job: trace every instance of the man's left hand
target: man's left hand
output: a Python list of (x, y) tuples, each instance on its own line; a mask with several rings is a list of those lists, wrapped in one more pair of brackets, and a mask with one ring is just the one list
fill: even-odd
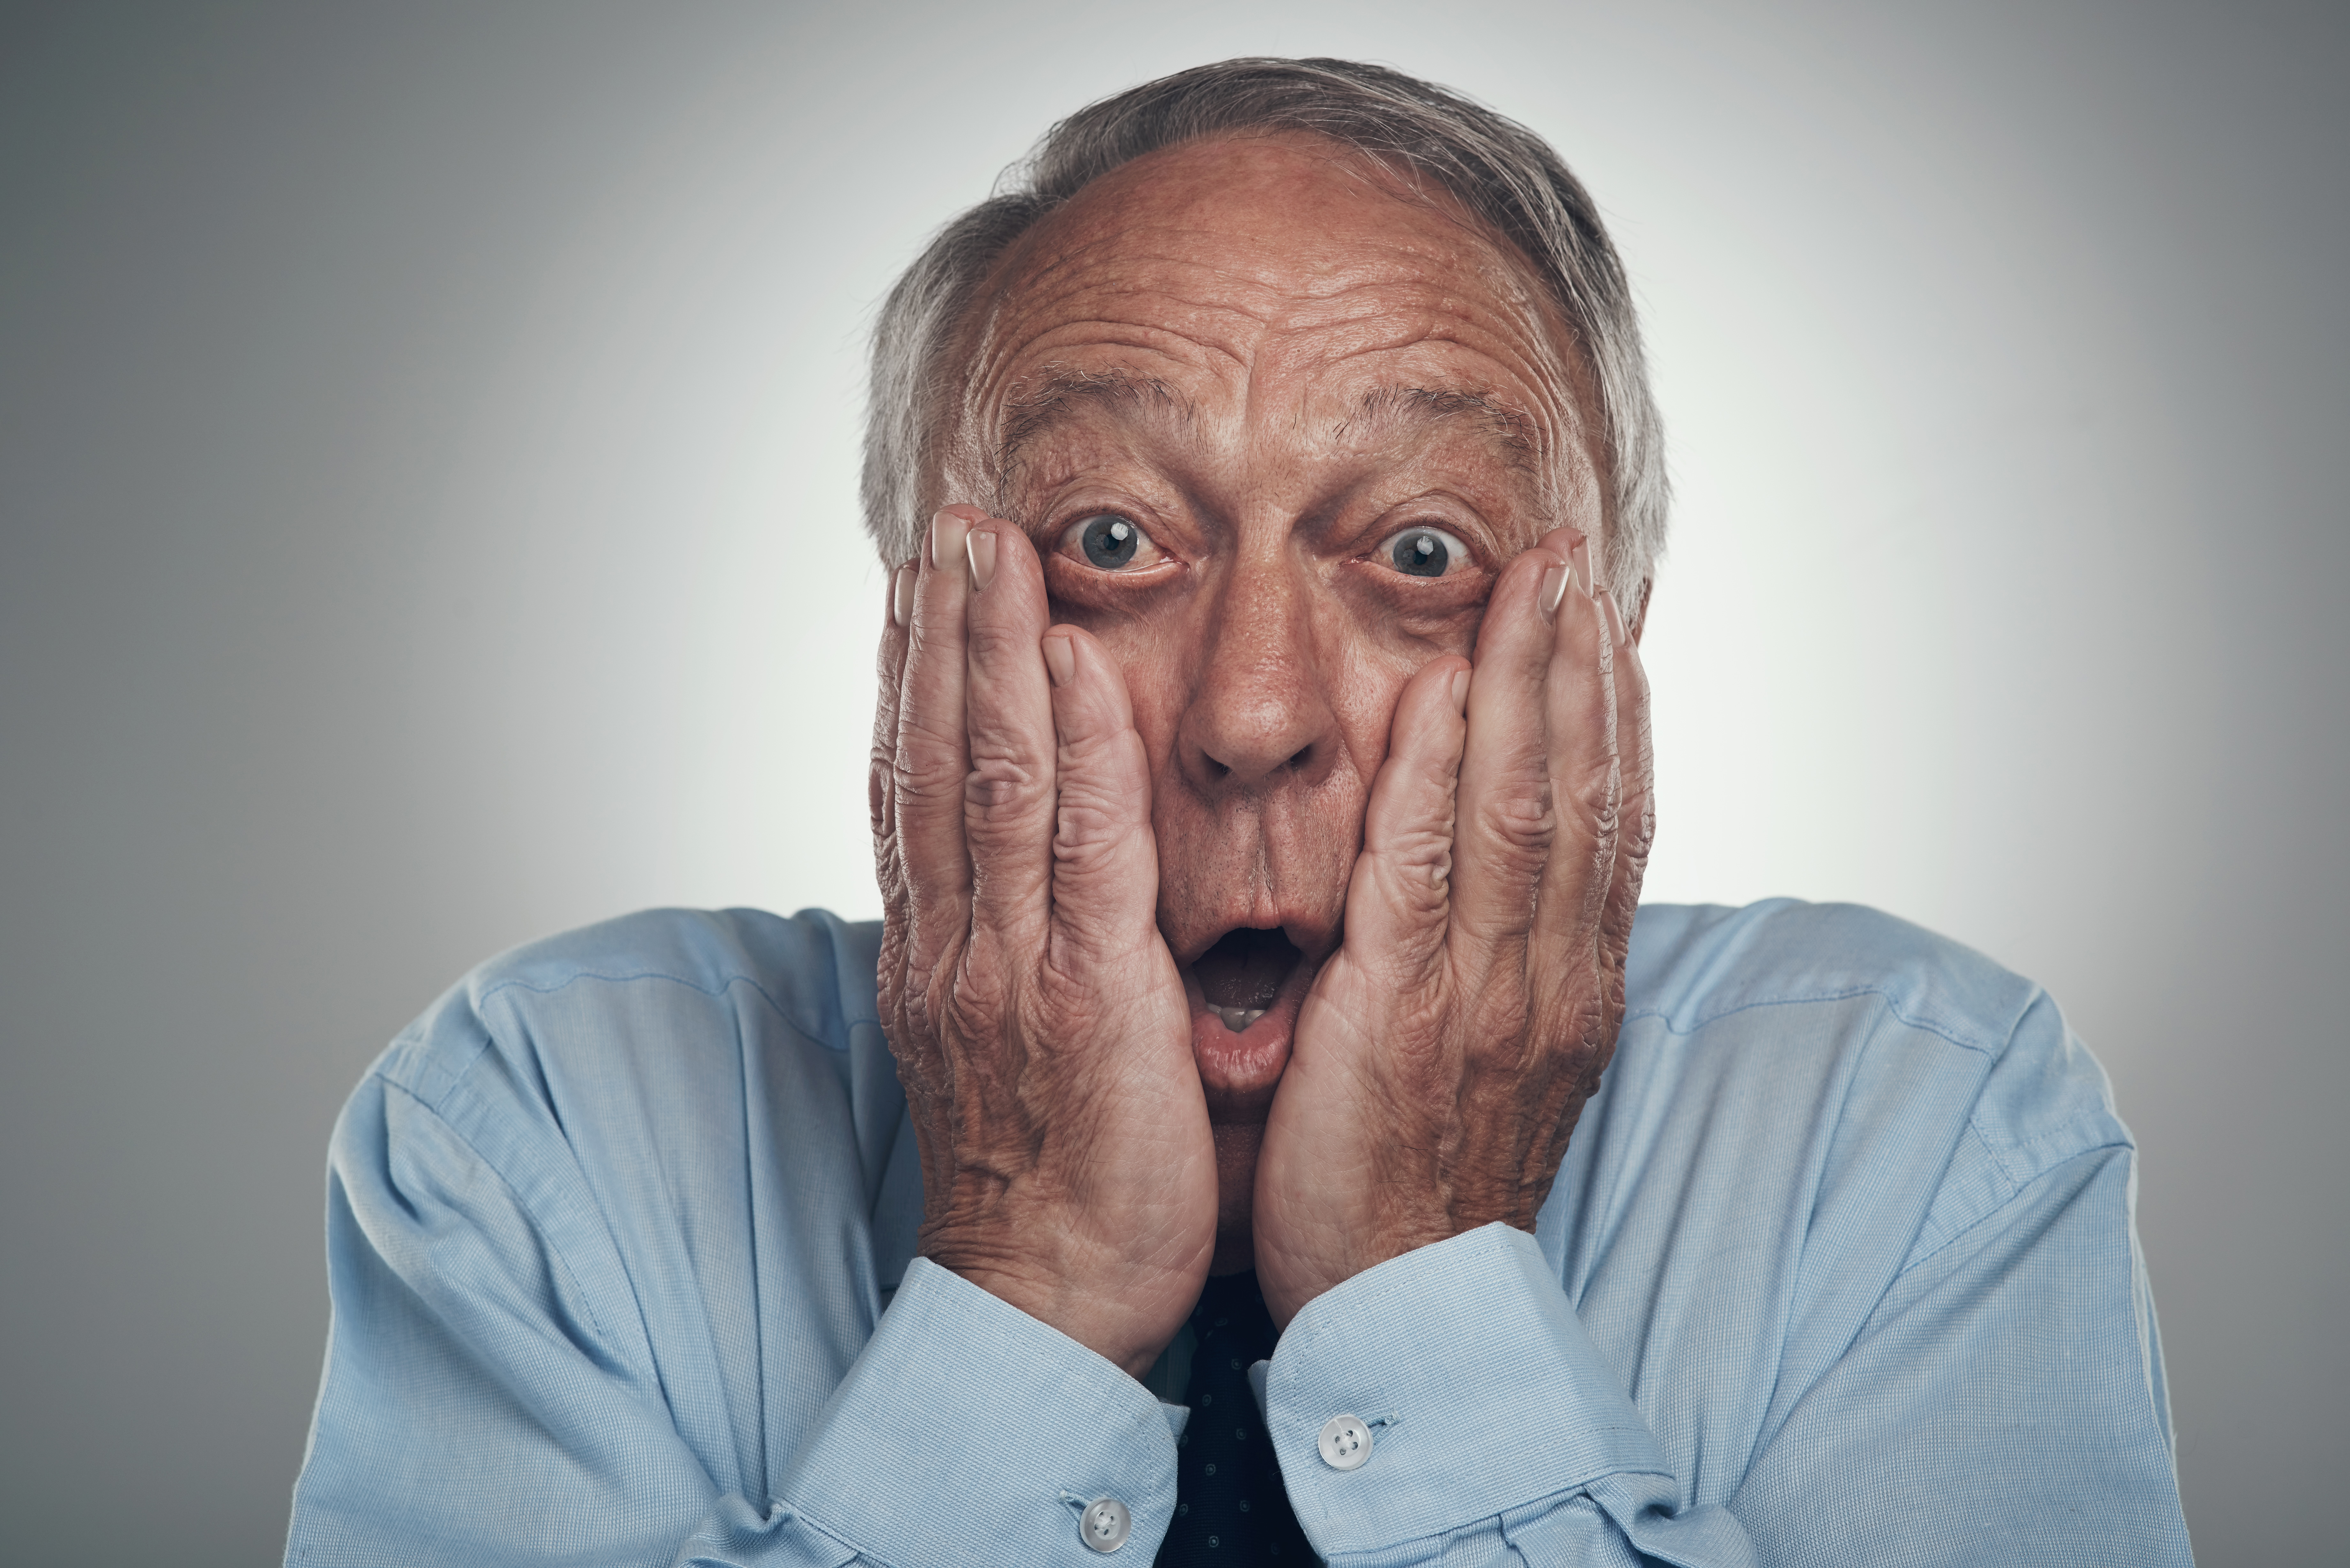
[(1532, 1231), (1579, 1115), (1612, 1053), (1624, 1006), (1624, 962), (1652, 828), (1648, 686), (1615, 600), (1594, 593), (1586, 540), (1562, 528), (1510, 565), (1490, 599), (1472, 664), (1447, 656), (1419, 671), (1398, 702), (1388, 758), (1375, 783), (1346, 907), (1345, 938), (1303, 1004), (1290, 1061), (1271, 1109), (1255, 1179), (1253, 1229), (1258, 1279), (1277, 1324), (1326, 1290), (1388, 1259), (1498, 1220)]

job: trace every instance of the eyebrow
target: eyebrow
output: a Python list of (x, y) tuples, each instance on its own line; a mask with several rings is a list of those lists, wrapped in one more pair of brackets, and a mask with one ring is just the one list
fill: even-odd
[(1102, 408), (1127, 414), (1144, 413), (1189, 424), (1195, 411), (1191, 401), (1159, 379), (1114, 369), (1089, 370), (1059, 370), (1009, 403), (993, 455), (993, 467), (1000, 483), (1008, 484), (1027, 444), (1090, 408)]
[(1523, 410), (1490, 396), (1455, 389), (1402, 388), (1377, 388), (1365, 394), (1354, 413), (1337, 426), (1337, 435), (1368, 439), (1393, 426), (1429, 426), (1464, 421), (1480, 427), (1513, 468), (1534, 472), (1539, 443), (1539, 425)]

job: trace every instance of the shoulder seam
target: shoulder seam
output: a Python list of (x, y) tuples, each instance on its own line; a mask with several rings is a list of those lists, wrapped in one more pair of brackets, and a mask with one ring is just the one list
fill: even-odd
[(1991, 1057), (1999, 1054), (1999, 1049), (1960, 1034), (1939, 1023), (1912, 1015), (1884, 986), (1858, 985), (1847, 988), (1797, 995), (1759, 998), (1703, 1015), (1685, 1028), (1678, 1027), (1668, 1012), (1660, 1008), (1643, 1008), (1627, 1012), (1624, 1022), (1643, 1018), (1656, 1018), (1674, 1035), (1685, 1037), (1723, 1019), (1757, 1009), (1850, 1000), (1871, 995), (1879, 1000), (1892, 1016), (1908, 1027), (1932, 1033), (1950, 1044)]
[[(519, 976), (500, 980), (482, 992), (475, 1002), (477, 1009), (503, 992), (519, 989), (541, 995), (552, 994), (581, 981), (597, 981), (617, 984), (649, 980), (670, 981), (712, 998), (722, 996), (739, 984), (754, 992), (785, 1023), (792, 1023), (791, 1013), (755, 977), (739, 972), (727, 975), (722, 984), (712, 987), (692, 978), (658, 970), (616, 972), (582, 969), (570, 971), (558, 981), (545, 984)], [(841, 1022), (849, 1028), (867, 1023), (879, 1026), (878, 1018), (849, 1016), (844, 1012)]]
[[(2098, 1105), (2084, 1108), (2038, 1137), (2023, 1140), (1997, 1139), (1982, 1124), (1980, 1102), (1969, 1114), (1968, 1123), (2004, 1177), (2020, 1189), (2071, 1158), (2103, 1148), (2136, 1147), (2108, 1111)], [(2011, 1156), (2027, 1155), (2054, 1144), (2061, 1147), (2065, 1142), (2064, 1134), (2102, 1121), (2114, 1127), (2117, 1134), (2072, 1148), (2023, 1176), (2012, 1167)]]
[(2135, 1154), (2133, 1147), (2126, 1140), (2115, 1140), (2086, 1147), (2050, 1163), (2027, 1179), (2017, 1181), (2002, 1163), (2001, 1172), (2012, 1185), (2006, 1196), (1924, 1254), (1906, 1260), (1894, 1275), (1895, 1281), (1902, 1278), (1961, 1241), (2022, 1199), (2035, 1187), (2072, 1163), (2117, 1148)]

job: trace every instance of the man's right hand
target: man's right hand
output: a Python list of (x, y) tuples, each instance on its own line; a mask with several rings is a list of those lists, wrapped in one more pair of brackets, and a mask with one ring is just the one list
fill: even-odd
[(1041, 563), (1022, 530), (961, 504), (936, 515), (923, 558), (899, 570), (882, 646), (869, 798), (885, 916), (879, 999), (920, 1145), (925, 1201), (920, 1251), (1140, 1376), (1177, 1332), (1196, 1300), (1215, 1246), (1217, 1166), (1181, 979), (1155, 923), (1158, 876), (1149, 769), (1121, 674), (1086, 631), (1048, 624)]

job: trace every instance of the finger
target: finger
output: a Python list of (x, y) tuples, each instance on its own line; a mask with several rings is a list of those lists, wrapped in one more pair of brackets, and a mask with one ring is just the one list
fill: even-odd
[[(868, 797), (878, 881), (883, 897), (884, 932), (877, 964), (877, 1001), (916, 1116), (924, 1117), (951, 1089), (951, 1073), (929, 1030), (908, 1026), (909, 990), (920, 992), (922, 970), (912, 955), (911, 908), (898, 834), (897, 752), (901, 686), (910, 645), (912, 600), (919, 572), (917, 560), (908, 560), (889, 573), (878, 653), (876, 715), (868, 770)], [(949, 1175), (936, 1166), (933, 1145), (943, 1147), (943, 1139), (922, 1139), (923, 1179), (935, 1191)]]
[(1042, 652), (1050, 675), (1052, 712), (1055, 732), (1055, 826), (1053, 838), (1052, 949), (1055, 964), (1067, 975), (1131, 955), (1139, 944), (1156, 940), (1158, 860), (1151, 824), (1151, 785), (1149, 766), (1122, 675), (1094, 639), (1077, 628), (1055, 625), (1043, 638)]
[(902, 891), (902, 870), (899, 861), (894, 787), (900, 682), (909, 645), (908, 623), (916, 573), (915, 562), (905, 562), (890, 573), (885, 588), (882, 631), (877, 653), (877, 701), (868, 763), (868, 816), (885, 910), (893, 908)]
[(1617, 1003), (1620, 1006), (1621, 966), (1627, 950), (1655, 828), (1653, 773), (1654, 767), (1649, 686), (1620, 608), (1611, 595), (1602, 594), (1602, 606), (1606, 612), (1612, 648), (1617, 747), (1622, 778), (1618, 838), (1602, 927), (1603, 944), (1617, 987)]
[(1468, 703), (1467, 733), (1460, 776), (1451, 891), (1451, 946), (1471, 983), (1522, 964), (1532, 924), (1539, 879), (1548, 860), (1555, 826), (1547, 760), (1546, 683), (1554, 639), (1544, 601), (1566, 592), (1565, 558), (1539, 545), (1509, 564), (1497, 583), (1479, 632)]
[(1574, 957), (1590, 955), (1610, 882), (1617, 836), (1621, 780), (1617, 744), (1613, 645), (1603, 606), (1590, 593), (1587, 543), (1578, 537), (1569, 558), (1574, 579), (1552, 617), (1552, 655), (1545, 689), (1550, 775), (1558, 826), (1536, 904), (1537, 969), (1561, 986), (1586, 985)]
[(963, 787), (967, 774), (965, 620), (969, 596), (965, 535), (983, 509), (959, 504), (936, 514), (919, 570), (908, 630), (909, 647), (900, 680), (894, 766), (897, 835), (919, 962), (939, 958), (953, 935), (967, 928), (970, 875), (964, 836)]
[(1416, 673), (1398, 701), (1387, 759), (1375, 779), (1366, 815), (1364, 846), (1350, 880), (1345, 916), (1346, 940), (1367, 961), (1390, 967), (1399, 985), (1420, 985), (1433, 973), (1443, 950), (1450, 910), (1457, 792), (1468, 729), (1466, 708), (1472, 682), (1469, 663), (1448, 656), (1432, 661)]
[(966, 608), (966, 726), (970, 767), (963, 791), (964, 836), (971, 866), (973, 939), (1033, 955), (1048, 922), (1055, 814), (1055, 779), (1056, 739), (1047, 676), (1039, 644), (1048, 618), (1041, 565), (1023, 531), (991, 519), (972, 528), (965, 545), (972, 588)]

